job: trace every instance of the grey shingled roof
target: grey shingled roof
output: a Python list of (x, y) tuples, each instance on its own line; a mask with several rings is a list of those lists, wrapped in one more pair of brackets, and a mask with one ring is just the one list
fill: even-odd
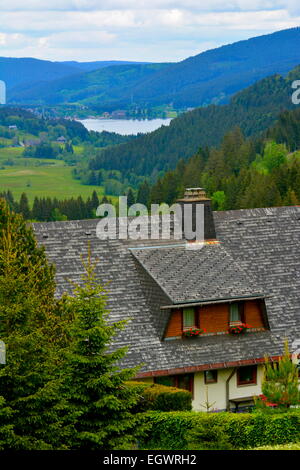
[[(213, 364), (264, 357), (266, 353), (274, 357), (282, 352), (285, 336), (291, 341), (300, 337), (300, 309), (299, 236), (300, 208), (296, 207), (231, 211), (214, 213), (217, 235), (222, 245), (206, 246), (203, 250), (186, 252), (179, 246), (149, 249), (150, 241), (129, 242), (116, 240), (100, 241), (96, 236), (96, 220), (36, 223), (34, 227), (39, 243), (45, 245), (49, 260), (57, 265), (57, 295), (71, 288), (66, 278), (78, 281), (83, 271), (79, 255), (86, 255), (89, 239), (93, 256), (99, 258), (97, 274), (102, 283), (110, 281), (109, 307), (112, 320), (129, 319), (127, 326), (115, 341), (116, 346), (129, 345), (129, 351), (122, 365), (131, 366), (142, 363), (141, 372), (166, 371)], [(238, 337), (227, 335), (208, 336), (187, 340), (162, 341), (162, 335), (170, 314), (169, 310), (161, 310), (160, 306), (165, 305), (171, 300), (180, 301), (186, 297), (202, 298), (213, 295), (254, 294), (258, 292), (266, 294), (266, 302), (270, 331), (254, 332)], [(191, 272), (193, 277), (193, 282), (187, 277)]]
[(263, 291), (247, 275), (222, 245), (205, 245), (203, 248), (195, 250), (189, 250), (184, 246), (173, 247), (171, 248), (166, 247), (155, 249), (132, 250), (132, 253), (145, 269), (161, 287), (174, 304), (213, 300), (240, 298), (248, 296), (263, 296)]

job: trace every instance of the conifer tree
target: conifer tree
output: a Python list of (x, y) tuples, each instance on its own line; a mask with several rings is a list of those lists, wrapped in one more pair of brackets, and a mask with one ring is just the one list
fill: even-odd
[(127, 206), (130, 207), (135, 204), (135, 197), (131, 188), (129, 188), (127, 195)]
[(96, 278), (95, 265), (91, 261), (90, 248), (87, 261), (83, 261), (85, 272), (82, 278), (82, 283), (74, 286), (74, 295), (67, 298), (67, 307), (72, 313), (74, 317), (70, 333), (72, 340), (72, 345), (66, 355), (66, 366), (63, 372), (65, 378), (64, 383), (64, 394), (68, 403), (67, 412), (74, 426), (74, 430), (72, 438), (68, 445), (73, 449), (87, 450), (128, 448), (132, 440), (132, 433), (136, 423), (136, 418), (130, 411), (137, 402), (135, 389), (127, 386), (123, 382), (130, 379), (136, 373), (136, 369), (126, 369), (120, 370), (119, 364), (126, 353), (126, 347), (113, 350), (109, 347), (112, 340), (124, 326), (124, 321), (112, 323), (108, 322), (107, 299), (107, 290)]
[(23, 216), (26, 220), (29, 220), (31, 215), (31, 211), (30, 211), (28, 199), (25, 193), (22, 193), (20, 200), (19, 207), (19, 211)]
[(92, 208), (96, 211), (99, 205), (99, 199), (96, 191), (94, 190), (92, 194), (92, 200), (91, 198)]
[(140, 186), (138, 190), (136, 201), (138, 203), (143, 204), (146, 206), (148, 206), (150, 198), (150, 187), (146, 179)]
[(300, 405), (300, 394), (298, 382), (298, 370), (297, 366), (292, 359), (289, 352), (288, 341), (285, 341), (284, 348), (284, 356), (280, 359), (278, 364), (271, 363), (268, 359), (266, 361), (264, 379), (262, 385), (262, 391), (268, 402), (284, 407), (288, 408), (292, 405)]
[[(5, 413), (4, 428), (0, 426), (0, 448), (8, 450), (52, 449), (60, 446), (60, 434), (61, 424), (59, 412), (61, 399), (58, 390), (58, 383), (54, 380), (60, 364), (60, 349), (67, 344), (64, 322), (54, 299), (55, 284), (53, 267), (49, 266), (43, 248), (38, 248), (31, 228), (27, 227), (22, 217), (11, 212), (4, 200), (0, 200), (0, 337), (6, 346), (6, 364), (0, 366), (0, 416)], [(63, 432), (67, 432), (67, 426)]]

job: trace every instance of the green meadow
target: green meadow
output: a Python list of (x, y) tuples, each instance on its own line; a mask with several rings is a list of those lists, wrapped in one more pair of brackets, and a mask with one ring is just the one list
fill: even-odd
[[(81, 196), (85, 200), (92, 195), (95, 189), (99, 197), (104, 195), (103, 188), (98, 186), (83, 185), (72, 177), (72, 167), (68, 165), (62, 160), (40, 159), (32, 158), (22, 158), (23, 149), (19, 147), (11, 148), (0, 148), (0, 192), (10, 190), (16, 199), (19, 199), (22, 193), (26, 193), (31, 204), (35, 197), (48, 197), (62, 199)], [(13, 164), (9, 164), (9, 160), (11, 160)]]

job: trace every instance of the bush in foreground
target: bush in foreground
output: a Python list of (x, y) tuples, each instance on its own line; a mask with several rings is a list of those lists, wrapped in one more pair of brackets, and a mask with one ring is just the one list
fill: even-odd
[(230, 413), (178, 412), (149, 412), (144, 414), (143, 418), (145, 427), (147, 431), (141, 443), (142, 448), (157, 448), (169, 450), (211, 448), (232, 448), (236, 449), (251, 448), (267, 445), (276, 445), (300, 441), (300, 411), (295, 410), (290, 412), (269, 414), (259, 413), (244, 413), (240, 414)]
[(136, 381), (131, 381), (126, 383), (127, 385), (136, 389), (139, 396), (139, 401), (135, 411), (142, 412), (150, 410), (165, 411), (190, 411), (192, 408), (192, 395), (189, 391), (173, 387), (166, 386), (158, 384), (145, 383)]

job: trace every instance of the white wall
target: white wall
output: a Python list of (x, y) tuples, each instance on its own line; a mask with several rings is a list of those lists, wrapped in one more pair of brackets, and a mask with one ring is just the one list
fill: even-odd
[[(226, 410), (226, 381), (230, 375), (233, 369), (229, 369), (222, 369), (218, 370), (218, 379), (217, 383), (205, 384), (204, 379), (204, 372), (195, 373), (194, 378), (194, 390), (193, 409), (199, 411), (205, 411), (204, 405), (207, 400), (206, 395), (206, 389), (208, 393), (208, 401), (211, 403), (215, 402), (210, 410)], [(263, 376), (263, 366), (257, 365), (257, 385), (245, 385), (237, 386), (237, 375), (235, 373), (230, 380), (229, 391), (229, 398), (235, 398), (248, 397), (261, 394), (261, 384)], [(234, 408), (233, 403), (230, 407)]]

